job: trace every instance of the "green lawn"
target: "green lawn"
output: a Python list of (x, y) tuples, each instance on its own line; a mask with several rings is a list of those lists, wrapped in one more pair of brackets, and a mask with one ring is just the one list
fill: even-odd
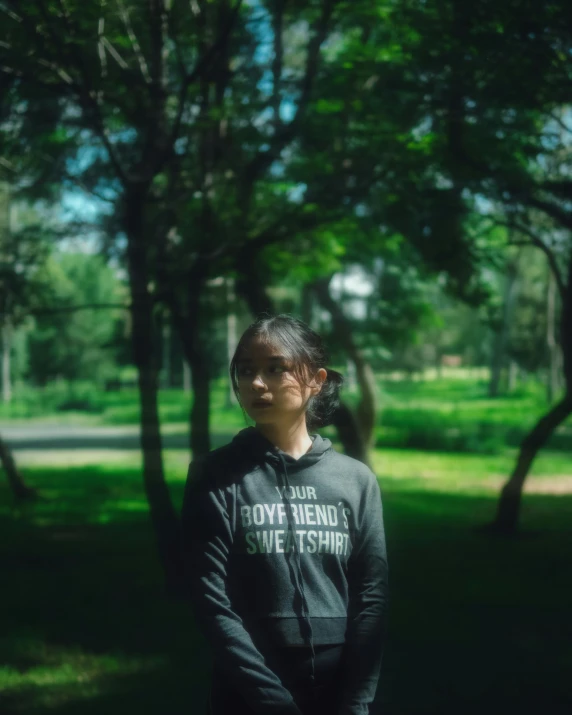
[[(505, 474), (511, 458), (376, 449), (374, 458), (382, 489), (391, 574), (391, 619), (379, 697), (383, 714), (430, 713), (569, 713), (571, 700), (572, 624), (569, 614), (572, 579), (572, 494), (553, 496), (551, 492), (566, 470), (564, 455), (555, 452), (538, 461), (532, 482), (541, 493), (524, 494), (522, 536), (512, 541), (480, 536), (472, 528), (491, 519), (497, 501), (491, 478)], [(188, 606), (165, 598), (135, 454), (120, 463), (98, 463), (89, 458), (84, 465), (25, 468), (28, 481), (41, 489), (43, 501), (15, 511), (3, 486), (0, 495), (0, 544), (4, 581), (2, 609), (5, 619), (0, 638), (0, 711), (7, 714), (108, 715), (203, 712), (209, 669), (206, 644), (197, 632)], [(180, 507), (187, 460), (185, 451), (167, 451), (165, 464), (175, 504)]]
[[(382, 409), (372, 461), (382, 489), (391, 579), (391, 617), (379, 692), (379, 715), (518, 713), (569, 715), (572, 711), (572, 595), (572, 463), (569, 421), (534, 463), (523, 497), (521, 535), (515, 539), (488, 538), (473, 529), (493, 517), (499, 489), (512, 467), (516, 456), (515, 440), (547, 409), (541, 390), (533, 384), (512, 397), (489, 400), (483, 381), (451, 378), (423, 383), (387, 380), (380, 383)], [(189, 606), (166, 599), (141, 480), (139, 452), (94, 450), (53, 450), (20, 457), (19, 463), (29, 483), (39, 488), (42, 498), (38, 503), (15, 508), (4, 483), (0, 483), (0, 551), (3, 581), (0, 606), (4, 619), (0, 633), (0, 712), (4, 715), (157, 715), (203, 715), (209, 672), (208, 647), (197, 631)], [(137, 424), (137, 395), (131, 392), (95, 394), (93, 412), (56, 412), (49, 407), (24, 415), (23, 402), (0, 414), (0, 419), (23, 420), (115, 425)], [(226, 407), (226, 390), (221, 383), (213, 391), (213, 445), (219, 446), (246, 424), (239, 407)], [(188, 398), (179, 391), (160, 392), (162, 425), (166, 434), (187, 433)], [(180, 507), (188, 459), (186, 449), (164, 451), (166, 473), (177, 511)], [(334, 439), (332, 429), (321, 431)]]

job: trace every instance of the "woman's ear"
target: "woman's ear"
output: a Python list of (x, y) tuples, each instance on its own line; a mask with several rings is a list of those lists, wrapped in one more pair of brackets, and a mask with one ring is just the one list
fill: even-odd
[(320, 392), (323, 385), (327, 377), (327, 372), (324, 368), (320, 368), (316, 373), (314, 377), (312, 389), (312, 394), (316, 395)]

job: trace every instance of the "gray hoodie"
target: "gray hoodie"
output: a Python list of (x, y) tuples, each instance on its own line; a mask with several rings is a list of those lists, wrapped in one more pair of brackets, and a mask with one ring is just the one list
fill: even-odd
[(241, 430), (231, 443), (190, 464), (182, 512), (183, 548), (196, 622), (211, 646), (218, 665), (255, 713), (267, 715), (301, 715), (292, 695), (265, 662), (264, 653), (277, 646), (310, 645), (313, 659), (315, 645), (345, 643), (339, 715), (366, 715), (373, 700), (379, 677), (386, 627), (388, 596), (388, 570), (380, 489), (376, 477), (363, 463), (334, 451), (329, 440), (312, 434), (312, 449), (297, 460), (279, 449), (252, 427)]

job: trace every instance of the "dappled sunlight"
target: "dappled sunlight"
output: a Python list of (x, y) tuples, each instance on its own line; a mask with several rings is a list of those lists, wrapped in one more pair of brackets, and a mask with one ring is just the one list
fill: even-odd
[[(337, 710), (385, 715), (571, 715), (572, 568), (572, 108), (568, 102), (572, 72), (572, 2), (383, 2), (195, 0), (0, 0), (2, 102), (0, 114), (0, 467), (0, 600), (0, 715), (204, 715), (212, 653), (253, 710), (295, 711), (285, 687), (252, 687), (262, 659), (272, 669), (272, 653), (255, 653), (256, 631), (277, 644), (300, 644), (313, 617), (323, 620), (309, 639), (346, 641)], [(331, 524), (344, 532), (346, 560), (328, 561), (330, 531), (303, 565), (308, 525), (325, 525), (309, 498), (321, 476)], [(207, 456), (254, 423), (260, 432), (250, 446)], [(317, 430), (340, 454), (325, 456), (307, 437)], [(317, 381), (307, 402), (295, 378), (305, 373)], [(291, 556), (287, 538), (296, 521), (303, 541)], [(330, 708), (317, 698), (298, 708), (305, 715)], [(224, 593), (218, 600), (206, 586), (206, 570)], [(274, 634), (257, 612), (283, 621)], [(249, 513), (241, 486), (260, 502)], [(241, 548), (257, 535), (264, 549)], [(224, 499), (237, 484), (233, 509)], [(254, 598), (231, 585), (251, 585)], [(269, 522), (275, 531), (247, 531)], [(240, 641), (234, 661), (223, 656)], [(265, 614), (257, 606), (276, 595)], [(323, 687), (316, 667), (316, 696)]]
[(53, 708), (69, 702), (85, 700), (105, 693), (110, 688), (110, 681), (120, 680), (126, 676), (138, 675), (142, 677), (165, 664), (165, 657), (140, 657), (106, 654), (93, 654), (76, 647), (55, 646), (40, 640), (22, 637), (9, 642), (5, 639), (0, 640), (0, 653), (10, 653), (10, 665), (0, 667), (0, 705), (4, 702), (9, 703), (17, 698), (20, 703), (18, 711), (34, 707)]
[[(502, 455), (479, 455), (384, 449), (374, 451), (372, 459), (374, 470), (380, 479), (381, 486), (393, 490), (423, 490), (456, 493), (467, 495), (476, 494), (498, 495), (500, 489), (508, 478), (516, 460), (516, 450)], [(572, 473), (569, 456), (559, 453), (544, 452), (539, 454), (525, 483), (525, 493), (568, 493), (572, 482)]]
[[(0, 670), (0, 703), (14, 712), (37, 714), (47, 708), (61, 715), (116, 713), (135, 710), (146, 715), (162, 711), (166, 692), (178, 702), (172, 713), (194, 712), (188, 697), (200, 697), (208, 683), (208, 660), (188, 606), (166, 601), (139, 465), (112, 460), (94, 464), (27, 467), (26, 478), (40, 490), (43, 500), (17, 512), (3, 509), (0, 523), (4, 572), (14, 587), (4, 606), (11, 614), (10, 625), (0, 643), (0, 659), (9, 665)], [(524, 539), (501, 541), (485, 538), (472, 530), (493, 516), (499, 494), (487, 481), (509, 470), (514, 455), (485, 457), (399, 450), (374, 450), (373, 459), (382, 489), (388, 553), (391, 560), (393, 609), (389, 635), (386, 692), (395, 700), (405, 687), (406, 673), (416, 671), (432, 703), (441, 700), (435, 685), (442, 670), (425, 666), (428, 653), (445, 669), (458, 697), (475, 683), (470, 673), (488, 663), (486, 689), (497, 688), (493, 681), (507, 660), (518, 657), (526, 673), (538, 672), (537, 656), (550, 629), (551, 651), (545, 658), (541, 676), (548, 679), (569, 645), (566, 629), (555, 630), (555, 614), (566, 610), (569, 574), (562, 566), (572, 542), (572, 498), (565, 496), (526, 495), (523, 513)], [(188, 460), (179, 450), (169, 450), (163, 455), (175, 505), (179, 507)], [(564, 455), (546, 453), (533, 480), (550, 479)], [(492, 657), (489, 645), (501, 626), (508, 630)], [(0, 504), (8, 503), (6, 485), (0, 486)], [(530, 579), (530, 561), (534, 562), (535, 580)]]
[[(544, 476), (539, 479), (529, 479), (525, 482), (524, 493), (553, 495), (564, 494), (572, 494), (572, 477), (565, 475), (555, 475), (551, 476)], [(501, 477), (499, 479), (500, 484), (504, 483)]]

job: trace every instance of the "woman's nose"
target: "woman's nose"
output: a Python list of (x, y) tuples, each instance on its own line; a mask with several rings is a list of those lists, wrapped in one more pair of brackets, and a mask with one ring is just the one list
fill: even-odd
[(253, 389), (266, 389), (266, 386), (260, 374), (256, 374), (253, 379), (252, 384)]

